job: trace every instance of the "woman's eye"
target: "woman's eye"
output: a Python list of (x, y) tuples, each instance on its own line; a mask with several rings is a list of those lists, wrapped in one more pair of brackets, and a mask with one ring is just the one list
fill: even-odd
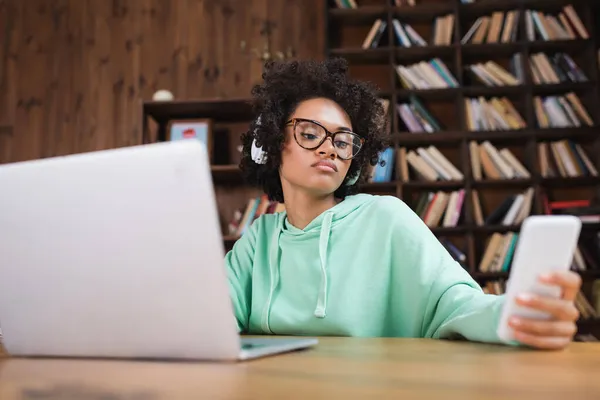
[(317, 136), (313, 134), (309, 133), (302, 133), (302, 136), (307, 139), (312, 140), (317, 139)]
[(335, 143), (336, 147), (340, 148), (341, 149), (345, 149), (349, 144), (345, 142), (341, 141), (336, 141)]

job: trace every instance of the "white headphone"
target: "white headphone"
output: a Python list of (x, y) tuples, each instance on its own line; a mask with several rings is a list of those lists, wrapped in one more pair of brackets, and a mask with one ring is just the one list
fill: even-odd
[(355, 184), (358, 180), (360, 176), (361, 170), (359, 169), (354, 176), (350, 177), (346, 184), (346, 186), (351, 186)]
[[(258, 147), (256, 143), (256, 138), (254, 138), (252, 142), (251, 149), (251, 157), (254, 162), (258, 164), (266, 164), (267, 160), (267, 154), (263, 149), (262, 151), (262, 146)], [(256, 126), (261, 124), (261, 115), (259, 115), (256, 122)], [(257, 129), (256, 128), (254, 131), (255, 135), (257, 131)]]

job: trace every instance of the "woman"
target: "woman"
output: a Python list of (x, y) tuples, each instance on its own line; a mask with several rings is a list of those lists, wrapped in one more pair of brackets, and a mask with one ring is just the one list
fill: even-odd
[[(263, 76), (264, 82), (253, 89), (258, 118), (243, 137), (243, 156), (241, 167), (248, 182), (262, 188), (271, 199), (285, 203), (286, 212), (264, 215), (257, 219), (226, 256), (231, 293), (238, 326), (241, 332), (256, 334), (461, 338), (483, 342), (498, 342), (496, 327), (504, 297), (485, 294), (477, 283), (449, 254), (419, 217), (401, 200), (395, 197), (355, 194), (357, 181), (366, 174), (360, 174), (377, 162), (379, 152), (384, 149), (384, 111), (373, 88), (366, 83), (350, 80), (344, 60), (331, 59), (326, 61), (295, 61), (268, 64)], [(546, 277), (546, 281), (562, 286), (563, 296), (559, 301), (525, 296), (520, 300), (523, 305), (550, 311), (556, 317), (549, 321), (511, 320), (519, 343), (539, 348), (563, 348), (573, 339), (578, 313), (573, 300), (581, 284), (578, 274), (569, 272)]]

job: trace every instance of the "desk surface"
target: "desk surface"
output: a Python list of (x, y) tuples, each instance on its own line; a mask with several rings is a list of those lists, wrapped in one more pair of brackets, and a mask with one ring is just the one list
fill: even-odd
[(362, 398), (457, 399), (496, 399), (519, 398), (530, 400), (541, 399), (600, 399), (600, 343), (574, 343), (566, 350), (548, 352), (474, 343), (411, 339), (322, 338), (318, 347), (308, 350), (239, 363), (220, 364), (196, 362), (151, 362), (12, 358), (0, 361), (0, 400), (74, 399), (89, 400), (236, 399), (263, 399), (322, 398), (327, 399)]

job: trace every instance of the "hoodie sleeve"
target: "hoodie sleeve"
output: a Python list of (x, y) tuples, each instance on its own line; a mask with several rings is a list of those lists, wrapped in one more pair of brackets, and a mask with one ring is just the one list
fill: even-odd
[(252, 276), (253, 262), (255, 245), (256, 241), (255, 230), (251, 227), (237, 240), (232, 248), (225, 256), (225, 260), (232, 304), (239, 332), (247, 331), (248, 326), (251, 300)]
[(473, 341), (496, 343), (500, 342), (496, 332), (504, 297), (484, 293), (481, 287), (461, 265), (453, 259), (449, 253), (418, 215), (402, 201), (400, 216), (396, 225), (397, 240), (405, 243), (402, 263), (408, 274), (417, 280), (409, 279), (414, 284), (411, 293), (421, 292), (421, 297), (418, 302), (422, 318), (420, 330), (422, 337), (430, 338), (449, 339), (462, 338)]

